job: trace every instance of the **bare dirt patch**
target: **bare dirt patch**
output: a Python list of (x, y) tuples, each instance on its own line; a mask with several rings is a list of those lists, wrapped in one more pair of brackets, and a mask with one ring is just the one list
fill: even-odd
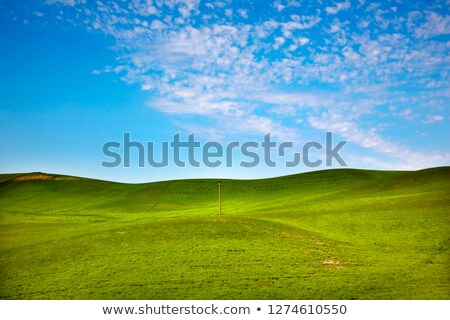
[(335, 266), (336, 269), (342, 269), (344, 268), (340, 263), (339, 261), (335, 261), (330, 259), (324, 259), (326, 260), (322, 260), (322, 264), (326, 265)]
[(326, 259), (321, 262), (324, 264), (328, 265), (337, 264), (341, 264), (339, 263), (341, 262), (332, 260)]

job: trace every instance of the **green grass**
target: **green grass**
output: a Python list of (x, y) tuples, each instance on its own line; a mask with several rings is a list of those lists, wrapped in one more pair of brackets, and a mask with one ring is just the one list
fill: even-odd
[(140, 184), (124, 184), (52, 175), (52, 180), (16, 181), (18, 175), (0, 175), (0, 298), (5, 299), (450, 299), (449, 223), (450, 199), (450, 166), (413, 172), (346, 170), (328, 170), (270, 179), (246, 181), (222, 180), (224, 216), (217, 216), (217, 180), (190, 180)]

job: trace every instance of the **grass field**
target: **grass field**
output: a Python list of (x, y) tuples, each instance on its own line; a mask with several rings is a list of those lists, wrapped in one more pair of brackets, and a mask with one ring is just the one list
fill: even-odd
[(450, 166), (413, 172), (369, 171), (345, 169), (321, 171), (264, 180), (222, 180), (223, 216), (217, 216), (217, 180), (190, 180), (140, 184), (124, 184), (46, 174), (0, 175), (0, 298), (5, 299), (450, 299)]

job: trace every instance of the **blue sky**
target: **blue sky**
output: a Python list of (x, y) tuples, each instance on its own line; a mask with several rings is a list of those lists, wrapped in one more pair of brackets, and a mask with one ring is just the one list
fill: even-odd
[(296, 147), (312, 139), (324, 143), (326, 130), (333, 132), (335, 140), (347, 140), (341, 155), (350, 167), (376, 169), (417, 169), (450, 164), (449, 87), (450, 18), (448, 1), (238, 1), (161, 0), (105, 1), (73, 0), (22, 1), (0, 0), (0, 129), (0, 172), (18, 172), (41, 171), (86, 176), (110, 180), (136, 182), (198, 177), (223, 177), (246, 178), (274, 176), (311, 170), (303, 165), (288, 169), (280, 162), (275, 169), (262, 164), (255, 168), (225, 167), (175, 168), (130, 167), (102, 168), (102, 145), (108, 141), (121, 141), (124, 131), (140, 143), (170, 141), (177, 132), (184, 137), (193, 132), (202, 143), (212, 140), (226, 144), (231, 141), (261, 141), (268, 132), (277, 142), (292, 141)]

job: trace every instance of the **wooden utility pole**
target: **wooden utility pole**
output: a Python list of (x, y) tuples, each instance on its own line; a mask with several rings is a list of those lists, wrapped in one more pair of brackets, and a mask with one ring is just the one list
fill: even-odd
[(222, 215), (222, 211), (221, 196), (221, 181), (219, 178), (218, 182), (218, 186), (219, 198), (219, 215)]

